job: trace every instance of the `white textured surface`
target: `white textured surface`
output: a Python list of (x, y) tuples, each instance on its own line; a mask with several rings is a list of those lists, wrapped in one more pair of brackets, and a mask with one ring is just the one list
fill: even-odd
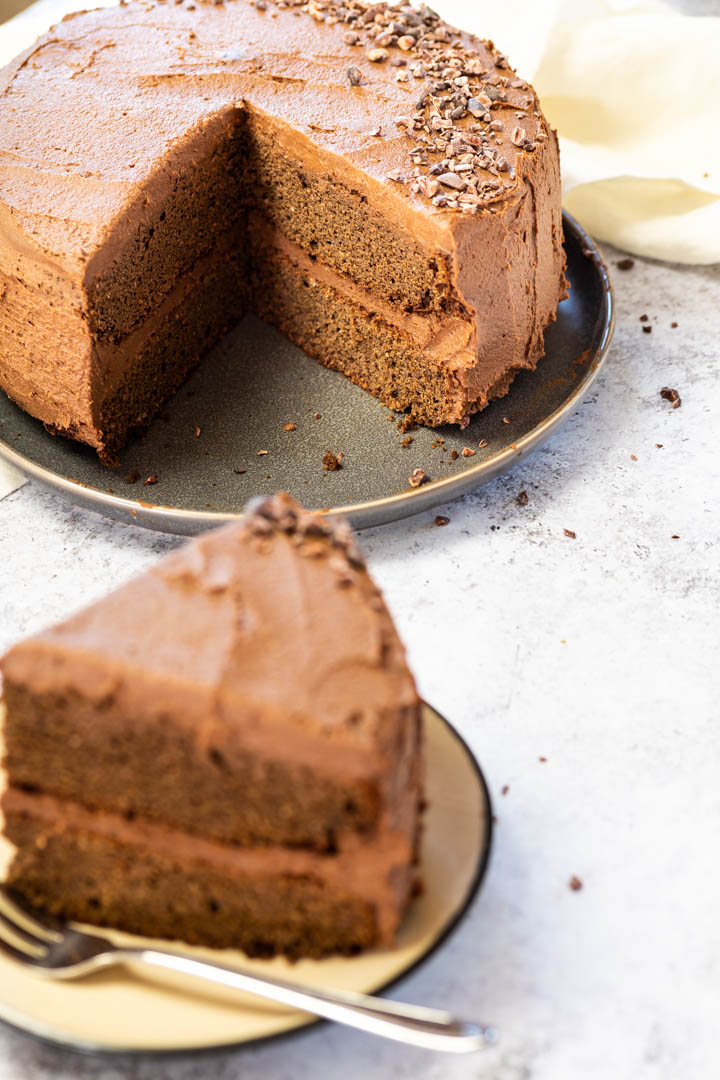
[[(438, 1080), (709, 1080), (718, 1075), (720, 988), (718, 719), (720, 624), (718, 416), (720, 412), (719, 321), (720, 268), (701, 271), (638, 262), (630, 272), (614, 272), (619, 312), (610, 361), (589, 398), (560, 436), (507, 477), (443, 509), (452, 524), (436, 528), (431, 514), (363, 534), (362, 542), (398, 622), (423, 694), (456, 724), (474, 748), (491, 783), (498, 820), (494, 855), (482, 895), (456, 936), (397, 992), (408, 999), (441, 1005), (499, 1025), (501, 1046), (483, 1057), (446, 1059), (327, 1027), (290, 1041), (212, 1058), (127, 1063), (78, 1058), (0, 1029), (0, 1079), (165, 1080), (292, 1080), (304, 1076)], [(175, 545), (175, 540), (107, 522), (29, 484), (0, 502), (0, 648), (107, 591)], [(663, 384), (678, 388), (684, 404), (676, 411), (658, 396)], [(578, 893), (567, 888), (573, 873), (585, 883)], [(641, 313), (650, 314), (651, 335), (641, 332)], [(521, 489), (530, 496), (527, 508), (515, 502)]]

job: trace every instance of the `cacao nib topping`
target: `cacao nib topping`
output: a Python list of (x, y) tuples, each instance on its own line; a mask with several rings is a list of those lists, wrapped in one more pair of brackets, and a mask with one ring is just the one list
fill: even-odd
[[(495, 206), (514, 185), (515, 171), (503, 151), (498, 133), (508, 130), (511, 144), (520, 152), (530, 153), (549, 138), (530, 87), (513, 73), (505, 57), (489, 42), (483, 42), (487, 57), (474, 46), (474, 40), (448, 26), (431, 8), (403, 3), (398, 6), (354, 0), (273, 0), (277, 7), (307, 14), (320, 24), (346, 26), (341, 39), (350, 50), (363, 48), (368, 70), (362, 71), (352, 62), (345, 71), (348, 84), (361, 90), (373, 81), (372, 68), (388, 65), (395, 69), (394, 81), (404, 84), (420, 83), (421, 91), (411, 115), (395, 121), (413, 144), (408, 151), (409, 166), (390, 169), (386, 176), (389, 181), (402, 184), (437, 207), (473, 214), (484, 208), (495, 213)], [(509, 112), (513, 119), (506, 125), (500, 117)]]

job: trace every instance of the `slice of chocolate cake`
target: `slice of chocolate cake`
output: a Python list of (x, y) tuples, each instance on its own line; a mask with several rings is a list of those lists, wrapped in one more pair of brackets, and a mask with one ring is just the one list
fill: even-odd
[(68, 917), (201, 944), (240, 947), (253, 954), (277, 951), (312, 956), (390, 943), (413, 890), (419, 824), (421, 740), (419, 702), (396, 630), (346, 525), (304, 511), (286, 495), (262, 502), (241, 522), (195, 540), (134, 581), (59, 626), (15, 646), (3, 659), (7, 788), (3, 800), (6, 834), (17, 847), (9, 880), (33, 902)]

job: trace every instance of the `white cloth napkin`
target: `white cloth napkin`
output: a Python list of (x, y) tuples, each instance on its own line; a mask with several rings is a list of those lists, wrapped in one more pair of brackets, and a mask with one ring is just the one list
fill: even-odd
[(564, 205), (594, 237), (639, 254), (685, 263), (720, 262), (720, 141), (715, 134), (720, 105), (720, 18), (683, 16), (655, 0), (525, 0), (500, 5), (495, 0), (442, 0), (441, 12), (450, 21), (492, 38), (539, 94), (544, 111), (561, 136)]

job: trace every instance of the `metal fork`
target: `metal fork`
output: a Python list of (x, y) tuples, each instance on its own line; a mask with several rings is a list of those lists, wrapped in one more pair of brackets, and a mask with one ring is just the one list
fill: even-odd
[(89, 934), (55, 917), (31, 907), (17, 891), (8, 887), (0, 887), (0, 952), (42, 976), (57, 980), (78, 978), (105, 967), (139, 961), (152, 966), (201, 978), (278, 1002), (377, 1035), (427, 1049), (459, 1053), (474, 1052), (494, 1043), (498, 1036), (494, 1027), (458, 1020), (445, 1012), (345, 991), (304, 988), (285, 981), (203, 961), (179, 952), (151, 947), (120, 947), (101, 935)]

